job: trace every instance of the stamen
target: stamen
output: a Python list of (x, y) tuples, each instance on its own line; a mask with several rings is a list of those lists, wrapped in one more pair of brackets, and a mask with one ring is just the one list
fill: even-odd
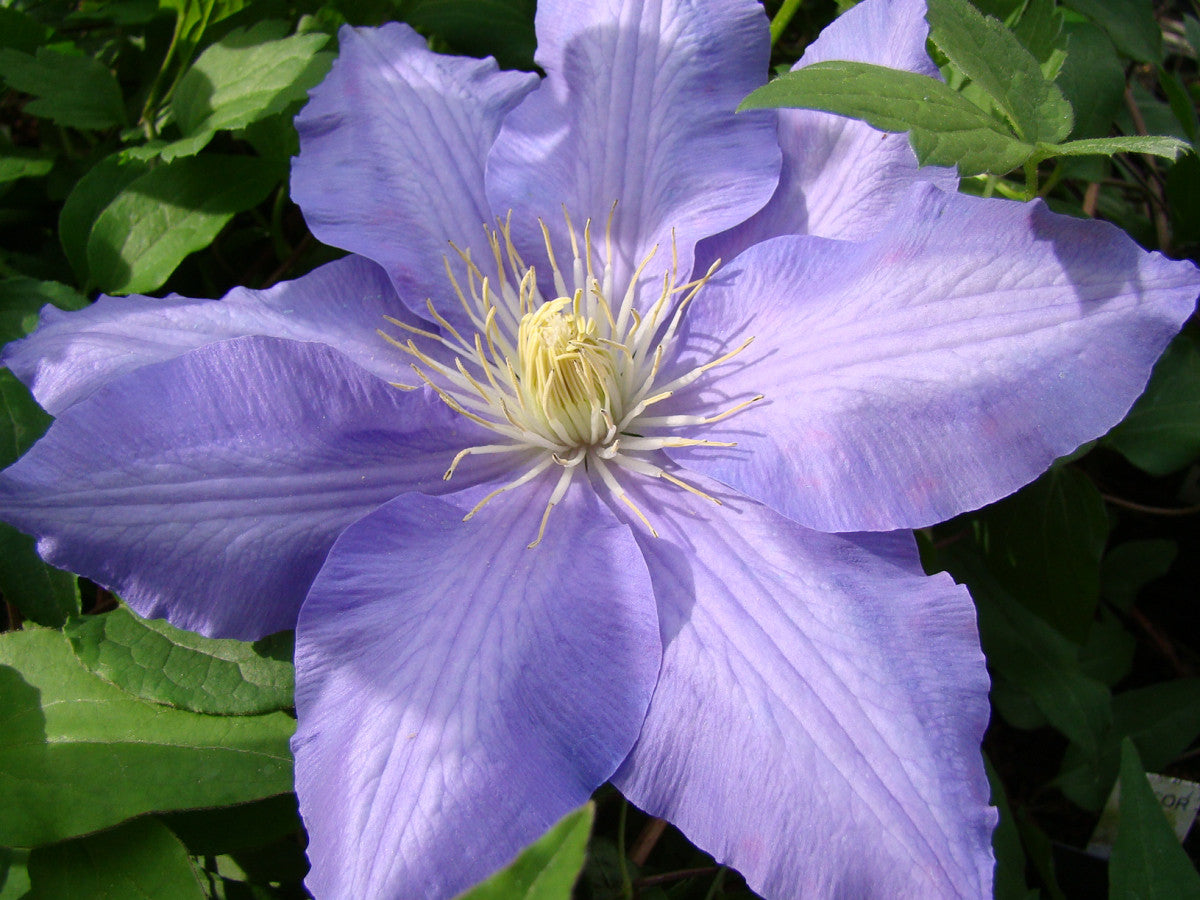
[[(652, 535), (658, 536), (650, 521), (621, 485), (625, 477), (656, 477), (719, 505), (721, 501), (656, 464), (651, 455), (672, 448), (729, 448), (736, 443), (670, 433), (670, 429), (703, 426), (724, 420), (763, 398), (760, 394), (710, 416), (684, 413), (647, 417), (646, 411), (740, 354), (751, 341), (665, 381), (662, 372), (671, 358), (685, 314), (717, 269), (716, 262), (700, 277), (680, 284), (678, 238), (671, 230), (671, 258), (652, 303), (638, 303), (638, 290), (659, 277), (651, 268), (660, 248), (656, 244), (637, 265), (618, 303), (614, 303), (616, 203), (605, 221), (602, 272), (589, 218), (578, 231), (565, 205), (562, 211), (573, 264), (564, 271), (548, 226), (538, 219), (555, 294), (544, 298), (534, 268), (526, 265), (512, 239), (511, 214), (484, 230), (490, 257), (485, 273), (466, 250), (454, 244), (443, 260), (449, 282), (472, 330), (457, 327), (428, 299), (425, 308), (441, 333), (388, 316), (385, 320), (408, 336), (406, 340), (378, 331), (387, 342), (412, 360), (411, 367), (450, 409), (495, 434), (497, 441), (468, 446), (455, 454), (443, 476), (449, 481), (467, 456), (508, 454), (518, 457), (516, 476), (488, 493), (463, 518), (467, 521), (499, 494), (524, 486), (554, 465), (563, 468), (547, 500), (532, 547), (543, 541), (551, 512), (565, 495), (577, 470), (595, 478), (626, 505)], [(397, 389), (416, 390), (418, 386), (394, 382)]]
[(537, 535), (534, 541), (527, 545), (527, 549), (533, 549), (542, 541), (549, 516), (552, 510), (562, 499), (572, 479), (574, 472), (574, 468), (566, 468), (560, 477), (548, 501), (540, 522)]

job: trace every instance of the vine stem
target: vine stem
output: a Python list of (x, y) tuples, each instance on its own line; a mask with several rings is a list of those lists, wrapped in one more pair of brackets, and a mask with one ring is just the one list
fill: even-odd
[(799, 8), (801, 0), (784, 0), (780, 8), (770, 22), (771, 46), (775, 45)]

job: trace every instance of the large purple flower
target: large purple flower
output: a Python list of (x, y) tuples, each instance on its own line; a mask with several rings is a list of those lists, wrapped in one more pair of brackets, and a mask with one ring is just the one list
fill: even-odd
[[(1196, 269), (1142, 251), (1116, 229), (1026, 205), (956, 195), (952, 172), (918, 169), (903, 139), (817, 112), (732, 113), (766, 73), (769, 38), (762, 9), (750, 0), (541, 0), (537, 20), (542, 80), (482, 61), (436, 55), (406, 26), (342, 31), (340, 59), (302, 114), (292, 190), (319, 238), (356, 254), (268, 291), (235, 290), (221, 301), (105, 298), (78, 314), (46, 313), (36, 334), (7, 348), (5, 361), (58, 419), (43, 440), (0, 478), (2, 516), (37, 535), (43, 556), (118, 591), (138, 610), (208, 634), (251, 638), (294, 625), (297, 639), (297, 781), (317, 897), (448, 897), (486, 876), (609, 778), (646, 812), (665, 817), (769, 897), (982, 896), (990, 890), (992, 812), (979, 751), (989, 687), (969, 596), (946, 576), (923, 576), (909, 530), (1001, 498), (1122, 418), (1200, 291)], [(846, 57), (929, 72), (920, 2), (868, 0), (832, 25), (804, 59)]]

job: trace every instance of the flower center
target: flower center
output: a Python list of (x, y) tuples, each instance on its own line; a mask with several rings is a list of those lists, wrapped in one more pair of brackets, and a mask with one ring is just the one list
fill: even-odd
[[(662, 364), (674, 358), (679, 327), (686, 310), (718, 266), (696, 280), (679, 284), (674, 266), (664, 276), (656, 301), (640, 311), (635, 304), (643, 273), (658, 252), (655, 247), (639, 265), (619, 302), (614, 304), (610, 217), (603, 270), (594, 271), (589, 220), (584, 229), (581, 255), (579, 237), (567, 217), (572, 257), (568, 278), (558, 264), (547, 227), (541, 225), (555, 290), (554, 299), (543, 298), (533, 267), (525, 265), (513, 244), (507, 222), (487, 231), (497, 276), (486, 276), (469, 254), (455, 248), (465, 268), (465, 291), (448, 259), (445, 269), (474, 333), (468, 339), (427, 300), (426, 306), (441, 333), (425, 330), (387, 316), (389, 322), (412, 335), (404, 342), (380, 330), (381, 336), (412, 358), (415, 374), (455, 411), (490, 430), (496, 442), (465, 447), (453, 459), (444, 477), (448, 480), (468, 455), (512, 454), (517, 476), (483, 498), (464, 518), (469, 519), (494, 497), (527, 483), (555, 465), (562, 471), (550, 494), (533, 546), (540, 542), (552, 508), (560, 502), (576, 472), (584, 468), (631, 508), (653, 535), (655, 528), (621, 488), (624, 477), (658, 477), (716, 503), (720, 502), (666, 470), (654, 460), (665, 447), (733, 445), (685, 436), (692, 429), (719, 421), (763, 398), (759, 395), (713, 415), (655, 415), (652, 408), (743, 351), (750, 341), (681, 374), (665, 377)], [(416, 385), (395, 384), (410, 391)]]
[(575, 308), (571, 298), (560, 297), (523, 316), (518, 330), (518, 355), (523, 391), (531, 409), (535, 409), (548, 433), (563, 433), (574, 446), (595, 446), (601, 443), (606, 432), (604, 418), (619, 418), (621, 414), (623, 361), (614, 348), (599, 336), (599, 326), (594, 319), (563, 310)]

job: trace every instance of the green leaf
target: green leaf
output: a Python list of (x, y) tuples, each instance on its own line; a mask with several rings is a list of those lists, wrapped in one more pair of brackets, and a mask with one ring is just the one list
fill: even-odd
[(503, 68), (532, 68), (536, 40), (533, 26), (534, 0), (418, 0), (406, 10), (404, 19), (415, 27), (442, 37), (460, 52), (477, 56), (494, 55)]
[(192, 855), (217, 855), (259, 847), (290, 835), (298, 834), (302, 827), (295, 794), (284, 794), (251, 803), (210, 809), (160, 813), (158, 817), (182, 840)]
[(25, 900), (31, 888), (27, 867), (28, 851), (0, 847), (0, 900)]
[(1160, 62), (1162, 58), (1162, 37), (1161, 30), (1155, 18), (1152, 0), (1064, 0), (1065, 5), (1089, 18), (1106, 31), (1118, 49), (1135, 60), (1150, 63)]
[(1088, 22), (1071, 22), (1066, 27), (1069, 50), (1057, 83), (1073, 107), (1075, 124), (1072, 134), (1077, 138), (1103, 137), (1110, 133), (1114, 117), (1123, 105), (1125, 82), (1124, 66), (1106, 32)]
[(1056, 142), (1069, 136), (1073, 122), (1071, 107), (1058, 87), (1044, 75), (1038, 61), (1003, 23), (981, 13), (966, 0), (930, 0), (927, 18), (931, 27), (930, 38), (954, 66), (984, 90), (1012, 126), (1018, 137), (1027, 142)]
[(292, 762), (287, 745), (295, 722), (282, 712), (256, 717), (216, 717), (187, 712), (140, 700), (90, 673), (79, 664), (66, 638), (57, 632), (39, 629), (0, 634), (0, 844), (21, 847), (37, 846), (105, 828), (147, 812), (211, 807), (248, 802), (292, 790)]
[(1173, 160), (1189, 149), (1187, 143), (1174, 137), (1147, 135), (1131, 135), (1125, 136), (1076, 140), (1052, 145), (1048, 144), (1039, 145), (1039, 156), (1046, 158), (1054, 156), (1114, 155), (1118, 153), (1138, 153), (1154, 155)]
[(1111, 688), (1126, 677), (1131, 671), (1137, 646), (1136, 638), (1111, 611), (1102, 606), (1099, 610), (1097, 620), (1091, 624), (1087, 641), (1081, 649), (1079, 659), (1081, 671)]
[(509, 866), (460, 896), (458, 900), (570, 900), (573, 886), (584, 864), (588, 839), (594, 820), (594, 805), (590, 802), (563, 818), (542, 837), (524, 851)]
[(55, 162), (55, 156), (51, 153), (35, 149), (14, 147), (10, 145), (0, 145), (0, 186), (27, 177), (40, 177), (50, 172)]
[(105, 65), (92, 57), (70, 54), (40, 46), (35, 57), (9, 48), (0, 50), (0, 75), (12, 88), (34, 96), (23, 108), (27, 114), (50, 119), (60, 125), (85, 129), (105, 129), (125, 124), (125, 112), (120, 90), (115, 77)]
[(1180, 243), (1200, 243), (1200, 157), (1193, 153), (1183, 157), (1171, 167), (1167, 174), (1167, 200), (1171, 215), (1171, 220), (1176, 240)]
[(0, 6), (0, 48), (9, 48), (29, 54), (34, 53), (37, 48), (48, 41), (53, 33), (51, 29), (35, 19), (27, 13), (9, 6)]
[[(266, 35), (278, 33), (274, 23), (267, 20), (247, 30), (236, 30), (205, 50), (181, 80), (172, 97), (171, 106), (177, 123), (185, 135), (193, 136), (192, 141), (206, 140), (217, 131), (238, 129), (283, 110), (291, 104), (304, 98), (308, 89), (318, 83), (328, 69), (333, 54), (317, 54), (329, 37), (321, 33), (296, 35), (278, 40), (268, 40)], [(187, 142), (179, 141), (172, 155), (185, 155), (179, 148)], [(201, 144), (190, 152), (199, 152)]]
[(289, 708), (293, 705), (294, 673), (290, 660), (289, 642), (275, 637), (252, 643), (227, 639), (213, 639), (178, 629), (163, 620), (145, 620), (123, 606), (108, 613), (74, 619), (65, 630), (78, 657), (89, 670), (129, 693), (148, 701), (215, 715), (252, 715)]
[(1067, 748), (1056, 783), (1069, 799), (1084, 809), (1097, 810), (1103, 806), (1118, 774), (1120, 758), (1120, 741), (1131, 738), (1148, 768), (1156, 770), (1167, 766), (1186, 750), (1200, 732), (1200, 679), (1186, 678), (1157, 684), (1119, 694), (1113, 700), (1113, 721), (1110, 733), (1106, 735), (1099, 753), (1090, 755), (1073, 746)]
[(167, 827), (152, 818), (140, 818), (111, 830), (33, 850), (30, 855), (29, 870), (34, 889), (34, 898), (87, 898), (91, 900), (205, 900), (207, 895), (182, 843)]
[(1137, 750), (1128, 738), (1121, 745), (1120, 782), (1121, 786), (1119, 829), (1109, 862), (1109, 897), (1115, 900), (1186, 900), (1200, 898), (1200, 876), (1181, 847), (1146, 777)]
[(1114, 732), (1132, 738), (1148, 769), (1158, 770), (1167, 766), (1186, 750), (1200, 733), (1200, 678), (1181, 678), (1122, 693), (1114, 697)]
[(121, 192), (124, 188), (149, 171), (149, 166), (139, 161), (126, 160), (118, 154), (102, 159), (78, 180), (65, 201), (59, 216), (58, 228), (60, 241), (70, 264), (80, 282), (87, 285), (92, 283), (88, 271), (87, 248), (93, 225), (100, 214)]
[[(0, 593), (26, 618), (47, 626), (60, 627), (70, 615), (78, 613), (80, 606), (77, 577), (45, 564), (36, 552), (34, 539), (0, 522)], [(0, 370), (0, 468), (11, 464), (44, 432), (50, 421), (25, 388), (9, 370)], [(0, 309), (5, 298), (0, 287)]]
[(991, 801), (998, 808), (999, 820), (992, 839), (996, 862), (994, 889), (995, 900), (1036, 900), (1038, 895), (1028, 887), (1025, 877), (1026, 861), (1020, 838), (1002, 782), (986, 755), (984, 761), (991, 792)]
[(1127, 611), (1133, 606), (1141, 589), (1154, 580), (1163, 576), (1169, 571), (1178, 553), (1178, 546), (1175, 541), (1164, 539), (1143, 539), (1124, 542), (1113, 547), (1104, 556), (1101, 568), (1101, 595), (1122, 610)]
[(1160, 87), (1167, 98), (1170, 108), (1179, 122), (1188, 140), (1194, 145), (1200, 132), (1200, 122), (1195, 105), (1185, 86), (1178, 76), (1160, 66), (1157, 70), (1157, 77)]
[(982, 539), (990, 572), (1014, 598), (1080, 645), (1086, 638), (1099, 597), (1100, 565), (1108, 530), (1108, 521), (1103, 499), (1086, 474), (1068, 466), (1058, 466), (1016, 494), (986, 509), (981, 515)]
[(284, 175), (276, 164), (251, 157), (210, 155), (181, 159), (155, 168), (126, 185), (96, 218), (87, 245), (87, 265), (91, 281), (108, 293), (142, 293), (160, 287), (187, 255), (208, 246), (234, 214), (259, 204)]
[(826, 61), (785, 74), (751, 93), (741, 104), (738, 110), (780, 107), (810, 108), (858, 118), (881, 130), (895, 132), (913, 131), (910, 139), (922, 165), (957, 166), (963, 176), (992, 172), (1001, 175), (1021, 165), (1033, 152), (1033, 146), (1016, 138), (1005, 125), (940, 81), (925, 76), (868, 64), (842, 61)]
[(88, 305), (88, 300), (72, 288), (59, 282), (38, 280), (33, 278), (19, 276), (0, 280), (0, 345), (12, 341), (31, 333), (37, 326), (41, 309), (49, 304), (65, 310), (81, 309)]
[(1200, 455), (1200, 346), (1190, 335), (1182, 334), (1173, 341), (1155, 367), (1147, 388), (1121, 424), (1111, 431), (1104, 440), (1132, 463), (1152, 475), (1163, 476), (1185, 466)]
[(1068, 37), (1065, 31), (1064, 16), (1053, 0), (1029, 0), (1017, 23), (1013, 27), (1013, 32), (1039, 63), (1043, 75), (1050, 80), (1056, 79), (1067, 58)]
[(1030, 698), (1052, 726), (1093, 756), (1099, 752), (1100, 738), (1109, 731), (1112, 719), (1110, 692), (1106, 686), (1081, 672), (1078, 659), (1078, 648), (1038, 616), (1032, 613), (1005, 592), (969, 548), (952, 547), (942, 551), (942, 560), (956, 579), (968, 585), (977, 607), (982, 645), (990, 667), (997, 675)]

